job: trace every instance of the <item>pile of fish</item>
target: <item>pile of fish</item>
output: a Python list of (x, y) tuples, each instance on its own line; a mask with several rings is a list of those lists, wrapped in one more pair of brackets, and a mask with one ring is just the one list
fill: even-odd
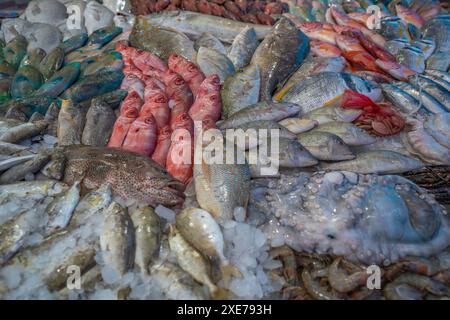
[(227, 18), (232, 20), (258, 24), (272, 25), (276, 22), (272, 15), (276, 16), (285, 13), (289, 10), (289, 6), (281, 1), (244, 1), (210, 0), (202, 0), (198, 1), (192, 0), (165, 0), (161, 1), (151, 0), (131, 0), (132, 12), (136, 15), (146, 15), (154, 12), (183, 10)]
[[(0, 299), (256, 299), (269, 298), (300, 299), (449, 299), (450, 293), (449, 269), (450, 223), (447, 210), (431, 193), (401, 175), (422, 170), (439, 173), (439, 185), (449, 195), (450, 133), (449, 16), (437, 1), (308, 1), (106, 1), (31, 1), (21, 18), (2, 20), (0, 75)], [(381, 268), (381, 291), (367, 288), (369, 264)], [(65, 9), (81, 5), (83, 21), (79, 29), (64, 30), (72, 21)], [(380, 28), (373, 27), (373, 16), (365, 11), (372, 5), (380, 6)], [(70, 289), (73, 272), (81, 274), (81, 288)], [(41, 28), (55, 31), (29, 36), (29, 30)], [(228, 158), (230, 141), (234, 151), (231, 163)], [(131, 10), (149, 15), (133, 17)], [(212, 149), (215, 160), (207, 158)]]

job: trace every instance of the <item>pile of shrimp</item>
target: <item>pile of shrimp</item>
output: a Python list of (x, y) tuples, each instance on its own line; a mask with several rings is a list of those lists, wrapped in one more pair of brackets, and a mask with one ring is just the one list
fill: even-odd
[(379, 284), (375, 279), (377, 271), (375, 266), (368, 266), (348, 261), (343, 258), (334, 256), (305, 253), (297, 253), (287, 246), (272, 249), (271, 256), (280, 260), (284, 266), (277, 271), (285, 278), (285, 285), (281, 294), (283, 299), (298, 300), (413, 300), (445, 300), (450, 299), (450, 248), (439, 255), (431, 258), (412, 257), (403, 259), (392, 265), (378, 269), (380, 277)]

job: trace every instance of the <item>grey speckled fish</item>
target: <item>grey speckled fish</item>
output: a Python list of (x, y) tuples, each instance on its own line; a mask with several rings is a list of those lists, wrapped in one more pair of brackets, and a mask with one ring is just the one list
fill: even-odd
[(291, 21), (286, 18), (281, 18), (273, 28), (273, 32), (263, 40), (256, 50), (252, 58), (251, 63), (260, 66), (261, 82), (260, 99), (271, 100), (272, 94), (278, 85), (297, 69), (309, 51), (309, 40)]
[(254, 104), (259, 101), (260, 83), (260, 76), (259, 67), (251, 65), (243, 69), (239, 70), (233, 75), (228, 77), (223, 84), (221, 89), (222, 105), (222, 117), (226, 118), (246, 107)]
[(259, 45), (259, 42), (254, 28), (246, 27), (234, 38), (232, 45), (229, 49), (228, 56), (233, 63), (236, 69), (244, 68), (249, 64), (253, 55), (255, 51)]
[(197, 63), (202, 71), (206, 76), (217, 74), (219, 77), (222, 84), (226, 80), (228, 76), (232, 76), (235, 72), (235, 69), (233, 64), (227, 56), (215, 50), (204, 47), (200, 47), (197, 54)]

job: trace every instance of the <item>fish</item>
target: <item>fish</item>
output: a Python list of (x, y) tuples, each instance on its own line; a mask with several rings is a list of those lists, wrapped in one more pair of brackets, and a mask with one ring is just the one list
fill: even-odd
[(324, 161), (340, 161), (354, 159), (355, 155), (339, 136), (331, 133), (318, 131), (312, 131), (308, 132), (302, 133), (297, 136), (298, 140), (316, 159)]
[(28, 150), (29, 148), (30, 147), (20, 145), (18, 144), (14, 144), (0, 141), (0, 154), (3, 155), (10, 155), (24, 151)]
[(112, 108), (108, 104), (103, 101), (99, 101), (94, 99), (86, 115), (86, 122), (83, 131), (81, 139), (82, 144), (87, 145), (102, 147), (107, 145), (112, 133), (115, 121), (116, 121), (116, 116)]
[(236, 36), (233, 40), (232, 44), (228, 50), (228, 57), (233, 64), (236, 70), (243, 68), (248, 66), (254, 53), (259, 45), (259, 42), (254, 28), (250, 27), (244, 27)]
[(389, 101), (403, 113), (408, 115), (416, 113), (422, 106), (419, 100), (418, 100), (408, 93), (399, 88), (393, 84), (385, 83), (380, 85), (382, 89), (384, 97)]
[(51, 158), (50, 160), (40, 171), (43, 175), (50, 179), (61, 180), (62, 180), (64, 174), (65, 164), (66, 159), (62, 153), (58, 151), (55, 151), (55, 152), (51, 154)]
[(105, 219), (100, 238), (100, 245), (102, 252), (102, 257), (106, 265), (116, 272), (117, 275), (122, 276), (130, 269), (132, 268), (134, 262), (136, 241), (133, 223), (127, 211), (116, 202), (112, 202), (108, 208), (106, 208), (104, 213)]
[(35, 158), (35, 155), (26, 155), (24, 156), (20, 156), (10, 157), (5, 159), (0, 162), (0, 171), (4, 171), (10, 169), (10, 168), (22, 163), (27, 162), (25, 161), (31, 160)]
[(82, 47), (87, 43), (88, 37), (87, 33), (82, 32), (73, 36), (62, 42), (60, 46), (64, 51), (66, 55)]
[(21, 180), (25, 178), (29, 174), (38, 172), (42, 168), (48, 163), (50, 159), (50, 155), (46, 152), (42, 152), (37, 155), (31, 159), (25, 162), (12, 167), (0, 175), (0, 183), (6, 184)]
[[(2, 58), (0, 60), (2, 62), (0, 65), (0, 77), (1, 79), (13, 77), (16, 72), (16, 69), (15, 69), (8, 63)], [(10, 87), (6, 88), (9, 89), (9, 88)]]
[(6, 78), (0, 78), (0, 104), (1, 104), (10, 100), (11, 99), (10, 92), (10, 88), (12, 80), (11, 76)]
[(35, 67), (33, 68), (39, 69), (39, 66), (46, 54), (46, 53), (43, 49), (39, 48), (35, 48), (28, 51), (27, 54), (22, 60), (19, 67), (30, 66)]
[(438, 84), (444, 88), (449, 91), (450, 89), (450, 82), (449, 82), (442, 78), (438, 76), (428, 73), (424, 74), (422, 74), (422, 77), (426, 78)]
[(198, 51), (200, 47), (204, 47), (215, 50), (220, 53), (224, 54), (225, 56), (227, 53), (227, 51), (223, 44), (216, 38), (211, 34), (209, 32), (205, 32), (200, 35), (200, 36), (194, 43), (194, 49)]
[(92, 45), (97, 45), (101, 47), (108, 43), (123, 32), (122, 28), (113, 25), (109, 25), (96, 29), (93, 33), (89, 32), (89, 28), (87, 27), (89, 35), (87, 43), (87, 46)]
[(410, 43), (408, 39), (404, 39), (403, 38), (399, 39), (395, 39), (387, 41), (386, 45), (386, 49), (394, 56), (398, 54), (399, 50), (410, 45)]
[(418, 169), (423, 167), (423, 165), (420, 161), (405, 155), (393, 151), (383, 150), (372, 150), (363, 152), (357, 154), (355, 159), (330, 163), (321, 163), (321, 167), (323, 170), (330, 171), (341, 170), (367, 174), (379, 173), (377, 174), (396, 174)]
[(156, 146), (157, 136), (157, 123), (154, 117), (150, 114), (145, 116), (141, 115), (135, 120), (133, 122), (129, 128), (128, 132), (122, 145), (123, 149), (127, 150), (144, 155), (151, 156)]
[(448, 72), (443, 72), (438, 70), (428, 69), (425, 72), (425, 74), (434, 76), (435, 77), (439, 78), (447, 82), (450, 82), (450, 76)]
[(416, 76), (409, 77), (409, 82), (414, 85), (421, 90), (424, 90), (432, 96), (438, 101), (446, 108), (447, 112), (450, 112), (450, 92), (446, 89), (437, 83), (420, 75)]
[(439, 143), (444, 146), (448, 146), (450, 143), (450, 136), (448, 128), (450, 127), (450, 117), (449, 113), (441, 113), (429, 117), (423, 124), (423, 126), (428, 133)]
[(426, 64), (426, 69), (430, 69), (442, 71), (446, 71), (449, 70), (450, 66), (450, 56), (449, 56), (447, 51), (436, 51), (427, 59)]
[(390, 61), (385, 61), (378, 59), (375, 62), (379, 68), (393, 77), (399, 80), (403, 81), (407, 81), (408, 77), (409, 77), (416, 74), (416, 72), (396, 62)]
[(325, 42), (317, 40), (311, 40), (310, 45), (310, 51), (314, 57), (315, 56), (325, 58), (330, 58), (341, 57), (343, 53), (342, 52), (338, 47), (332, 44)]
[(304, 114), (315, 109), (325, 106), (326, 103), (342, 95), (346, 89), (356, 91), (371, 98), (372, 100), (376, 101), (380, 99), (382, 93), (378, 85), (347, 73), (324, 72), (310, 76), (295, 85), (281, 97), (277, 96), (282, 102), (289, 102), (297, 104), (301, 107), (300, 114)]
[(169, 100), (165, 93), (161, 91), (161, 92), (152, 96), (147, 98), (145, 103), (142, 107), (140, 113), (141, 116), (147, 116), (152, 115), (156, 122), (158, 130), (169, 124), (170, 118), (170, 109), (168, 105)]
[(418, 73), (423, 73), (425, 69), (425, 56), (419, 48), (412, 46), (408, 46), (399, 50), (397, 57), (397, 61), (401, 64)]
[(434, 41), (430, 39), (422, 39), (420, 40), (416, 40), (412, 42), (412, 46), (419, 48), (424, 56), (425, 60), (429, 58), (432, 55), (436, 48), (436, 45)]
[(85, 25), (89, 35), (95, 34), (96, 31), (100, 29), (105, 28), (109, 26), (113, 26), (114, 13), (105, 6), (97, 2), (90, 2), (86, 4), (84, 12)]
[(181, 102), (183, 109), (188, 110), (191, 106), (193, 102), (193, 95), (188, 85), (184, 79), (178, 74), (174, 72), (169, 69), (165, 74), (164, 72), (162, 79), (160, 79), (164, 82), (166, 89), (166, 93), (169, 98), (169, 107), (173, 109), (175, 108), (174, 103), (176, 101)]
[(258, 102), (260, 90), (260, 73), (258, 65), (250, 65), (238, 71), (233, 75), (228, 77), (224, 82), (221, 89), (222, 107), (222, 117), (226, 118), (243, 109)]
[(231, 276), (241, 277), (242, 276), (239, 270), (230, 263), (224, 254), (224, 249), (225, 245), (222, 232), (219, 225), (209, 212), (206, 211), (199, 208), (185, 208), (176, 217), (176, 225), (177, 229), (183, 238), (210, 261), (214, 272), (221, 274), (221, 276), (225, 283), (229, 283)]
[(396, 4), (395, 7), (397, 15), (397, 16), (407, 24), (411, 24), (415, 26), (416, 28), (421, 29), (425, 23), (425, 22), (424, 18), (415, 11), (411, 9), (400, 4)]
[(164, 127), (159, 129), (157, 137), (157, 141), (155, 149), (151, 157), (153, 160), (159, 164), (164, 167), (166, 166), (166, 162), (167, 156), (168, 155), (171, 144), (171, 138), (172, 132), (169, 125), (167, 125)]
[(45, 130), (44, 129), (44, 134), (47, 134), (56, 137), (57, 135), (58, 118), (60, 109), (61, 101), (55, 101), (51, 102), (48, 108), (45, 113), (44, 119), (47, 124), (47, 126)]
[(227, 77), (232, 75), (236, 72), (233, 64), (227, 56), (216, 51), (205, 47), (200, 47), (197, 53), (197, 63), (205, 76), (216, 74), (218, 75), (222, 84), (227, 78)]
[(410, 37), (407, 26), (402, 20), (398, 17), (387, 16), (380, 19), (380, 33), (387, 41), (395, 39), (406, 38), (409, 42)]
[(35, 94), (41, 96), (45, 96), (55, 98), (57, 97), (71, 86), (77, 79), (80, 73), (80, 69), (81, 65), (77, 62), (74, 62), (67, 64), (62, 68), (54, 73), (52, 77), (51, 77), (37, 90)]
[(73, 213), (78, 204), (80, 197), (80, 182), (75, 182), (68, 190), (61, 194), (56, 196), (55, 197), (52, 202), (49, 203), (45, 210), (48, 217), (48, 221), (45, 227), (45, 231), (47, 235), (57, 232), (59, 230), (66, 228), (70, 221)]
[(347, 145), (352, 146), (357, 146), (371, 144), (377, 140), (366, 132), (353, 124), (345, 122), (335, 121), (337, 122), (330, 122), (323, 124), (321, 124), (311, 130), (314, 131), (328, 132), (334, 134), (340, 137)]
[(120, 106), (120, 115), (122, 115), (127, 111), (131, 109), (136, 109), (139, 113), (142, 108), (143, 102), (143, 100), (139, 94), (139, 93), (132, 89), (131, 89), (123, 101)]
[(158, 26), (177, 29), (178, 31), (182, 32), (192, 39), (198, 39), (206, 30), (212, 35), (222, 42), (231, 44), (237, 35), (246, 27), (250, 28), (253, 27), (259, 40), (263, 39), (268, 34), (271, 32), (271, 27), (236, 21), (230, 21), (230, 19), (193, 12), (176, 10), (178, 11), (154, 13), (144, 18), (148, 23)]
[(446, 18), (439, 18), (439, 16), (426, 22), (422, 29), (422, 38), (426, 39), (430, 39), (434, 41), (436, 45), (436, 52), (448, 52), (448, 48), (450, 47), (450, 37), (448, 36), (448, 32), (450, 28), (450, 19)]
[(223, 298), (226, 295), (224, 290), (215, 285), (212, 281), (209, 274), (210, 266), (203, 256), (189, 244), (173, 226), (171, 225), (169, 235), (169, 244), (170, 248), (175, 254), (177, 258), (178, 264), (182, 269), (188, 273), (197, 281), (207, 286), (211, 296), (217, 299)]
[(117, 52), (113, 51), (106, 54), (99, 56), (99, 58), (95, 57), (92, 62), (81, 68), (80, 77), (88, 76), (94, 74), (99, 74), (104, 72), (115, 71), (121, 71), (124, 65), (122, 60), (121, 54)]
[(196, 99), (194, 103), (189, 110), (189, 115), (193, 121), (201, 121), (206, 118), (210, 118), (216, 121), (220, 118), (220, 113), (222, 108), (220, 92), (220, 80), (218, 75), (209, 75), (205, 79), (199, 87)]
[(320, 73), (325, 72), (340, 72), (344, 71), (347, 63), (345, 59), (341, 56), (328, 58), (316, 57), (309, 55), (303, 62), (299, 68), (287, 79), (282, 88), (278, 90), (274, 96), (277, 101), (278, 95), (282, 95), (285, 91), (286, 92), (297, 83), (305, 79), (309, 76)]
[(34, 123), (24, 123), (11, 128), (7, 131), (0, 135), (0, 141), (4, 142), (13, 143), (18, 143), (28, 138), (34, 137), (42, 132), (46, 128), (47, 124), (45, 121)]
[(194, 62), (189, 61), (182, 57), (172, 53), (169, 57), (168, 62), (169, 69), (177, 73), (182, 76), (182, 77), (187, 83), (194, 97), (199, 93), (197, 92), (199, 87), (205, 78), (205, 75), (200, 68), (193, 63)]
[(9, 42), (3, 49), (3, 57), (6, 62), (13, 68), (17, 70), (22, 60), (25, 56), (27, 51), (27, 41), (23, 35), (17, 35), (14, 39)]
[(332, 45), (336, 45), (336, 33), (331, 24), (318, 22), (305, 22), (298, 25), (298, 27), (309, 39), (318, 41), (328, 43)]
[(311, 130), (313, 128), (318, 125), (318, 121), (314, 120), (299, 118), (287, 118), (278, 122), (282, 127), (284, 127), (294, 134), (297, 134)]
[(421, 90), (410, 84), (405, 82), (394, 82), (393, 84), (402, 90), (406, 92), (412, 96), (422, 104), (429, 112), (436, 113), (446, 112), (446, 108), (438, 101), (425, 90)]
[(297, 115), (300, 111), (300, 107), (295, 104), (289, 103), (276, 103), (268, 101), (263, 101), (256, 104), (244, 108), (230, 116), (219, 125), (219, 129), (228, 129), (238, 127), (243, 124), (250, 122), (264, 120), (279, 121), (289, 117)]
[(102, 213), (104, 209), (105, 209), (111, 204), (113, 196), (112, 193), (112, 185), (109, 183), (103, 183), (96, 189), (94, 189), (85, 195), (78, 203), (72, 215), (72, 218), (70, 222), (70, 226), (79, 226), (88, 221), (93, 216), (98, 213)]
[(395, 80), (395, 79), (386, 74), (378, 72), (370, 71), (357, 71), (353, 73), (353, 74), (365, 80), (377, 83), (379, 84), (384, 83), (390, 83)]
[(54, 49), (58, 47), (63, 39), (63, 36), (59, 28), (54, 25), (45, 23), (33, 23), (30, 27), (23, 35), (27, 38), (28, 44), (27, 49), (30, 50), (35, 48), (39, 48), (43, 49), (46, 53), (50, 53)]
[(61, 68), (64, 62), (64, 60), (65, 54), (63, 49), (58, 47), (49, 52), (42, 60), (39, 66), (39, 70), (47, 81), (53, 74)]
[(365, 70), (378, 72), (379, 69), (375, 62), (375, 58), (366, 51), (358, 39), (343, 34), (337, 35), (338, 45), (339, 49), (343, 51), (343, 56), (354, 66), (360, 67)]
[(272, 100), (272, 94), (278, 85), (287, 77), (293, 73), (299, 66), (308, 53), (309, 49), (309, 40), (301, 31), (297, 29), (293, 23), (285, 18), (281, 18), (273, 28), (273, 32), (263, 40), (256, 50), (251, 60), (251, 64), (260, 66), (261, 81), (260, 100)]
[(131, 45), (136, 48), (151, 52), (166, 62), (170, 55), (170, 54), (175, 53), (191, 61), (195, 61), (196, 52), (192, 41), (183, 33), (174, 28), (157, 25), (152, 21), (144, 17), (138, 16), (131, 32), (129, 40)]
[(31, 66), (24, 66), (19, 69), (13, 78), (11, 84), (11, 98), (22, 98), (30, 95), (34, 93), (42, 84), (43, 80), (42, 76), (38, 70)]
[(302, 118), (316, 121), (318, 125), (336, 121), (341, 122), (352, 122), (355, 120), (363, 113), (362, 110), (354, 109), (345, 109), (338, 106), (325, 106), (320, 108), (319, 108), (302, 115)]
[(135, 229), (136, 243), (135, 264), (143, 274), (149, 274), (149, 264), (159, 256), (161, 237), (161, 222), (159, 217), (155, 212), (153, 208), (147, 206), (145, 207), (133, 210), (130, 215)]
[(72, 101), (68, 100), (63, 100), (60, 111), (58, 117), (58, 126), (57, 130), (58, 144), (60, 146), (65, 146), (75, 144), (81, 144), (81, 138), (85, 122), (85, 118), (81, 108)]
[(119, 88), (122, 81), (124, 77), (123, 71), (111, 71), (107, 72), (104, 72), (100, 74), (95, 74), (87, 76), (79, 80), (72, 85), (69, 89), (65, 91), (64, 96), (65, 99), (69, 99), (75, 102), (80, 102), (105, 94), (115, 90)]
[(138, 49), (136, 49), (132, 57), (132, 63), (143, 72), (143, 74), (151, 76), (158, 75), (158, 72), (163, 72), (167, 71), (167, 66), (164, 61), (162, 61), (159, 57), (155, 55), (150, 52)]
[(128, 93), (126, 90), (124, 90), (118, 89), (96, 97), (91, 100), (92, 103), (99, 102), (103, 102), (109, 105), (112, 109), (116, 110), (120, 105), (123, 100), (124, 100)]
[(108, 143), (108, 147), (120, 148), (125, 140), (128, 132), (131, 125), (139, 116), (139, 112), (137, 108), (129, 108), (124, 111), (124, 113), (119, 116), (114, 124), (111, 136)]
[(102, 184), (106, 182), (111, 183), (114, 195), (118, 196), (124, 199), (136, 201), (143, 205), (150, 205), (155, 206), (159, 204), (166, 206), (173, 206), (181, 204), (184, 198), (183, 192), (184, 185), (172, 177), (160, 166), (148, 157), (127, 151), (114, 148), (83, 146), (72, 146), (64, 148), (64, 154), (66, 157), (66, 165), (64, 177), (64, 181), (70, 184), (84, 176), (81, 184), (88, 189), (98, 188)]

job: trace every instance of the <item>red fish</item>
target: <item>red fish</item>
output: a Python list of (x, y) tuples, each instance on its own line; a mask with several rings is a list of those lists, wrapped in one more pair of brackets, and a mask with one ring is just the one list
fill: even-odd
[(130, 127), (133, 122), (138, 118), (139, 112), (136, 108), (129, 108), (123, 114), (118, 117), (114, 125), (111, 137), (108, 144), (108, 147), (113, 147), (120, 148), (122, 145), (126, 137)]
[(171, 107), (172, 105), (171, 112), (170, 123), (172, 127), (172, 125), (180, 114), (184, 113), (188, 113), (189, 109), (189, 106), (186, 105), (184, 101), (176, 97), (175, 98), (171, 100)]
[(181, 75), (183, 79), (187, 82), (195, 98), (198, 89), (201, 84), (205, 78), (204, 74), (195, 64), (188, 60), (174, 53), (169, 56), (168, 63), (170, 69), (175, 72)]
[(155, 119), (151, 114), (146, 116), (139, 116), (131, 125), (128, 131), (128, 133), (123, 143), (122, 148), (130, 151), (144, 155), (151, 156), (156, 147), (157, 133), (157, 127)]
[(171, 136), (172, 132), (170, 128), (170, 126), (165, 126), (159, 130), (157, 140), (156, 147), (153, 154), (151, 158), (162, 166), (165, 167), (166, 165), (166, 161), (167, 157), (171, 144)]
[(125, 65), (123, 69), (123, 73), (126, 75), (133, 75), (139, 78), (139, 79), (143, 79), (143, 75), (142, 71), (135, 66), (134, 65), (132, 62), (130, 65)]
[(127, 74), (123, 80), (121, 84), (120, 89), (126, 90), (130, 93), (134, 91), (139, 94), (142, 100), (144, 97), (144, 82), (136, 76), (132, 74)]
[(150, 77), (149, 77), (145, 79), (144, 98), (146, 100), (150, 98), (154, 95), (165, 91), (165, 86), (162, 82), (157, 79)]
[(189, 111), (189, 114), (194, 121), (201, 121), (206, 118), (210, 118), (216, 121), (220, 118), (221, 106), (222, 108), (220, 93), (214, 92), (215, 93), (210, 93), (200, 97), (197, 99)]
[(131, 91), (122, 102), (121, 106), (120, 107), (120, 114), (123, 115), (127, 110), (131, 109), (135, 109), (139, 112), (144, 102), (136, 91)]
[[(186, 82), (179, 74), (174, 72), (168, 69), (163, 75), (161, 80), (165, 83), (166, 87), (166, 93), (169, 98), (169, 100), (173, 100), (177, 98), (182, 101), (188, 109), (189, 109), (193, 102), (193, 95)], [(171, 108), (173, 103), (169, 102), (169, 105)]]
[(421, 16), (414, 10), (403, 6), (399, 4), (395, 5), (397, 16), (403, 21), (407, 24), (409, 23), (413, 25), (419, 29), (423, 28), (422, 27), (425, 23), (425, 19)]
[(342, 55), (342, 51), (337, 47), (329, 43), (324, 42), (317, 40), (311, 40), (310, 43), (310, 49), (313, 54), (320, 57), (337, 57)]
[(215, 74), (207, 76), (200, 86), (198, 90), (198, 94), (197, 94), (196, 98), (199, 98), (200, 96), (215, 92), (220, 92), (220, 87), (221, 89), (220, 82), (220, 78), (216, 75)]
[(408, 77), (416, 74), (416, 72), (396, 62), (392, 61), (385, 61), (378, 59), (377, 61), (376, 59), (376, 64), (384, 71), (393, 77), (399, 80), (404, 81), (408, 81)]
[(336, 33), (333, 28), (331, 24), (318, 22), (305, 22), (297, 25), (297, 27), (309, 38), (313, 40), (318, 40), (332, 44), (336, 45)]
[(160, 129), (164, 127), (169, 123), (170, 115), (170, 109), (168, 105), (168, 99), (166, 95), (163, 91), (159, 92), (147, 98), (146, 101), (142, 107), (140, 114), (146, 116), (150, 114), (154, 117), (157, 124), (157, 128)]
[(360, 67), (366, 70), (373, 71), (380, 71), (380, 70), (375, 62), (376, 59), (367, 52), (361, 45), (359, 41), (355, 38), (344, 35), (338, 35), (337, 38), (339, 48), (342, 50), (344, 56), (352, 65)]
[(118, 41), (115, 47), (115, 51), (120, 52), (122, 55), (122, 59), (124, 63), (125, 66), (130, 66), (132, 63), (132, 58), (136, 50), (135, 48), (128, 46), (122, 42)]
[(147, 51), (137, 49), (134, 53), (132, 60), (135, 66), (139, 68), (144, 74), (149, 75), (154, 75), (147, 72), (166, 72), (167, 68), (166, 64), (157, 56)]
[(359, 31), (355, 29), (350, 29), (352, 30), (346, 30), (341, 33), (345, 35), (352, 37), (359, 40), (360, 44), (372, 55), (377, 58), (386, 61), (396, 61), (396, 58), (390, 53), (385, 49), (381, 47), (369, 39), (365, 36)]

